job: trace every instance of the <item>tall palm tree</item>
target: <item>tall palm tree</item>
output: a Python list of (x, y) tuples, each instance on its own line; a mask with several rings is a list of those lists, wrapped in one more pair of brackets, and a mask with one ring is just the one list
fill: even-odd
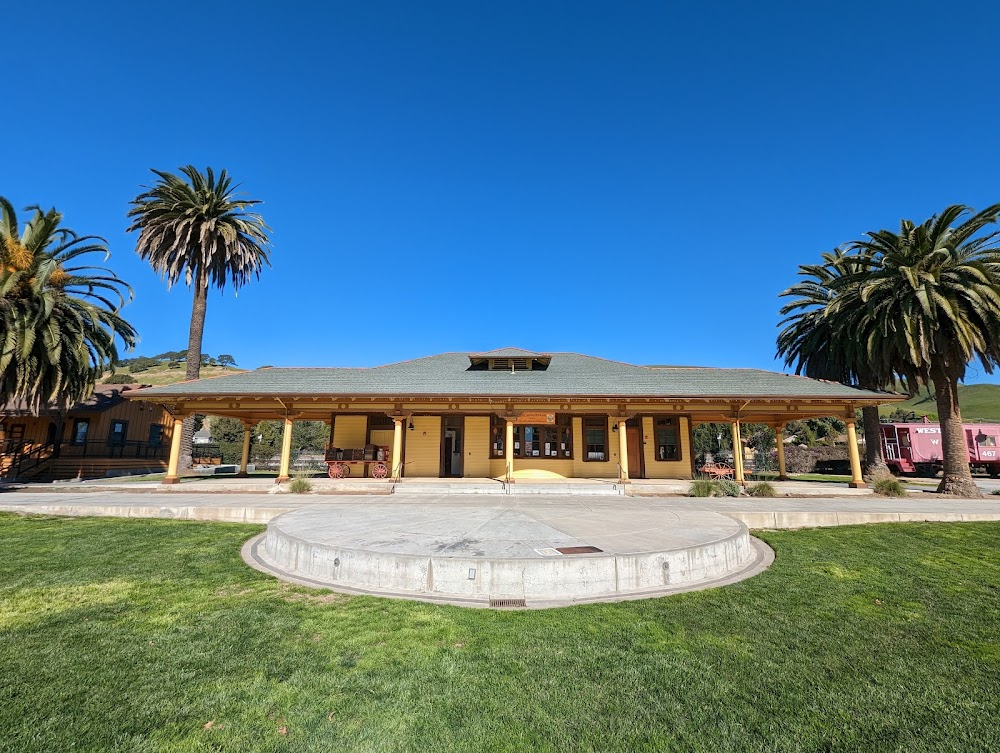
[(1000, 203), (977, 212), (964, 205), (952, 205), (919, 225), (907, 220), (901, 221), (899, 232), (884, 230), (868, 233), (864, 239), (851, 243), (865, 267), (846, 283), (856, 286), (861, 312), (860, 331), (870, 332), (876, 344), (872, 355), (913, 385), (933, 386), (941, 429), (944, 470), (939, 492), (974, 497), (981, 496), (970, 471), (957, 391), (969, 363), (977, 358), (988, 374), (1000, 363), (1000, 230), (990, 229), (1000, 221)]
[[(893, 383), (893, 373), (883, 363), (870, 360), (867, 348), (871, 340), (858, 331), (858, 286), (846, 282), (865, 266), (860, 259), (838, 247), (831, 253), (822, 254), (822, 265), (800, 265), (799, 274), (806, 278), (779, 295), (795, 299), (781, 308), (783, 330), (779, 333), (776, 353), (784, 358), (786, 366), (794, 366), (796, 374), (874, 389), (885, 388)], [(886, 468), (881, 446), (878, 410), (875, 406), (862, 409), (865, 441), (865, 471), (870, 474)]]
[(0, 196), (0, 322), (3, 328), (0, 349), (0, 402), (21, 401), (32, 411), (50, 403), (60, 411), (90, 395), (97, 377), (118, 359), (116, 337), (131, 349), (138, 340), (135, 330), (120, 316), (120, 310), (132, 296), (132, 289), (109, 269), (84, 263), (83, 256), (94, 253), (110, 256), (104, 240), (96, 236), (77, 236), (71, 229), (60, 227), (63, 217), (54, 208), (46, 212), (35, 206), (27, 209), (34, 213), (21, 230), (15, 209), (7, 199)]
[[(237, 197), (237, 188), (223, 169), (217, 177), (210, 167), (202, 173), (192, 165), (179, 168), (184, 177), (155, 170), (158, 180), (133, 200), (128, 215), (133, 221), (127, 231), (139, 233), (136, 250), (166, 280), (169, 288), (181, 280), (194, 289), (186, 366), (186, 379), (199, 379), (208, 290), (211, 285), (223, 290), (228, 282), (237, 289), (259, 274), (264, 265), (268, 263), (269, 229), (260, 215), (251, 210), (261, 201)], [(182, 467), (189, 468), (194, 419), (185, 420), (182, 435)]]

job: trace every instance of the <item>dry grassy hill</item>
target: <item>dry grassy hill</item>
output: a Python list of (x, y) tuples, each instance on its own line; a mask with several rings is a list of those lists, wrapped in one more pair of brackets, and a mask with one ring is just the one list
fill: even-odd
[[(121, 369), (113, 375), (107, 374), (101, 379), (99, 383), (119, 383), (128, 382), (144, 384), (155, 386), (162, 386), (186, 381), (184, 364), (179, 368), (170, 368), (164, 363), (133, 374), (126, 369)], [(233, 367), (209, 366), (203, 366), (200, 373), (201, 378), (205, 378), (242, 372), (246, 370)]]

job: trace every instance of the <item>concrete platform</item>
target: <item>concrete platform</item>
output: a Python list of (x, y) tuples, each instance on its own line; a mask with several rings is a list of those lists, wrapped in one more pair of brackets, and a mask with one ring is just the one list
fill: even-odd
[(252, 566), (290, 580), (344, 591), (472, 605), (544, 607), (576, 603), (656, 596), (733, 582), (759, 572), (770, 564), (773, 555), (767, 546), (751, 537), (745, 523), (715, 512), (670, 510), (624, 501), (614, 506), (533, 504), (522, 501), (518, 504), (411, 504), (313, 505), (281, 515), (269, 522), (267, 533), (251, 541), (243, 553)]

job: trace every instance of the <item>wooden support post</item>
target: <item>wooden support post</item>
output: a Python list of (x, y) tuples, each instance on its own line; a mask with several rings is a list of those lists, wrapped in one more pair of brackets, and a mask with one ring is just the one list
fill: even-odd
[(733, 450), (734, 477), (736, 482), (742, 485), (745, 481), (744, 475), (743, 454), (739, 419), (731, 423)]
[(292, 418), (286, 415), (284, 422), (279, 473), (276, 483), (281, 483), (289, 480), (290, 460), (293, 422)]
[(506, 475), (508, 480), (513, 481), (512, 477), (514, 461), (514, 422), (510, 419), (506, 419), (505, 449)]
[(775, 427), (776, 435), (776, 444), (778, 468), (778, 481), (789, 481), (786, 469), (785, 447), (783, 439), (783, 433), (785, 428), (785, 424), (779, 424)]
[(617, 423), (619, 439), (619, 451), (620, 481), (623, 483), (629, 483), (628, 446), (627, 442), (626, 419), (615, 419)]
[(184, 417), (179, 415), (175, 415), (172, 428), (170, 453), (167, 474), (162, 481), (163, 484), (175, 484), (179, 482), (178, 470), (179, 464)]
[(403, 425), (406, 417), (397, 417), (393, 416), (394, 427), (393, 444), (391, 457), (392, 471), (392, 478), (398, 481), (401, 477), (402, 473), (402, 459)]
[(855, 424), (855, 419), (851, 417), (846, 419), (848, 442), (848, 446), (852, 478), (849, 487), (854, 488), (867, 488), (867, 485), (863, 478)]
[(244, 477), (248, 475), (248, 467), (251, 438), (252, 425), (248, 423), (244, 422), (244, 433), (241, 457), (241, 461), (238, 475)]

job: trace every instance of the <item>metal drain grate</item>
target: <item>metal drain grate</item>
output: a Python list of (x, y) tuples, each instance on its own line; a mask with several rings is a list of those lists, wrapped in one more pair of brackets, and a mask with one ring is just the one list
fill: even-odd
[(492, 608), (522, 608), (526, 607), (526, 602), (525, 598), (493, 598), (491, 597), (489, 601), (489, 606)]
[(574, 546), (572, 547), (557, 547), (556, 550), (563, 555), (585, 554), (596, 553), (601, 553), (603, 550), (593, 546)]

